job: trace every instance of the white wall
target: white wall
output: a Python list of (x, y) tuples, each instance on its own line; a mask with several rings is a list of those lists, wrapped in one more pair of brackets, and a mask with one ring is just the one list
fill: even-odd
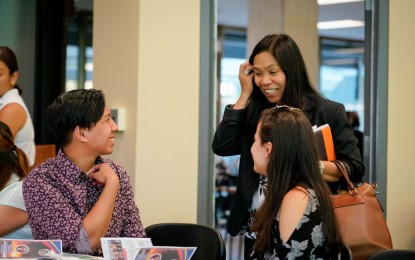
[(117, 147), (111, 158), (125, 167), (133, 179), (137, 204), (141, 211), (142, 220), (145, 226), (160, 222), (189, 222), (196, 223), (197, 215), (198, 136), (199, 110), (199, 67), (200, 1), (171, 0), (126, 0), (122, 1), (100, 0), (94, 2), (94, 87), (103, 90), (111, 107), (125, 107), (127, 114), (126, 131), (117, 135)]
[(414, 156), (415, 140), (413, 136), (415, 131), (414, 99), (415, 95), (414, 74), (414, 68), (413, 63), (415, 59), (414, 45), (415, 41), (415, 35), (412, 33), (415, 22), (415, 16), (412, 14), (415, 9), (415, 1), (409, 0), (389, 0), (389, 68), (388, 97), (387, 172), (387, 220), (392, 236), (393, 243), (395, 248), (415, 249), (415, 170), (413, 162)]

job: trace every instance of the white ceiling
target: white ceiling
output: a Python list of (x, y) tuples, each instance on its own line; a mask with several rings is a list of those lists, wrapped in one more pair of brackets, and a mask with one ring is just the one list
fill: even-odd
[[(217, 5), (218, 11), (217, 16), (218, 24), (226, 26), (246, 28), (248, 20), (248, 0), (217, 0)], [(364, 1), (339, 4), (325, 5), (319, 6), (319, 17), (318, 22), (322, 21), (343, 20), (348, 19), (362, 21), (364, 22)], [(323, 36), (347, 39), (364, 40), (364, 27), (358, 27), (356, 28), (333, 29), (329, 30), (319, 30), (319, 35)], [(255, 2), (259, 0), (251, 0)]]

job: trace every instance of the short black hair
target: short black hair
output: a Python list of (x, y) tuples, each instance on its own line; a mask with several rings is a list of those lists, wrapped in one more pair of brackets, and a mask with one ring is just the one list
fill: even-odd
[(64, 147), (72, 141), (72, 133), (76, 126), (79, 126), (83, 128), (89, 128), (95, 125), (102, 117), (106, 103), (104, 94), (101, 90), (91, 89), (77, 89), (62, 94), (55, 99), (47, 108), (46, 115), (47, 123), (51, 132), (54, 136), (58, 147)]

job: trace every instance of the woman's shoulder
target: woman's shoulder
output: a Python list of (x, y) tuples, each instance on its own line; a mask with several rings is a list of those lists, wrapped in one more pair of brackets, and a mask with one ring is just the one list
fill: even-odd
[(0, 203), (3, 204), (3, 202), (8, 202), (17, 200), (21, 200), (19, 199), (22, 198), (22, 186), (23, 182), (21, 181), (15, 181), (10, 183), (2, 190), (0, 192)]
[(287, 192), (283, 199), (279, 213), (279, 217), (277, 217), (277, 221), (279, 221), (279, 227), (281, 239), (286, 243), (292, 235), (296, 228), (297, 230), (300, 222), (301, 224), (304, 215), (306, 211), (309, 199), (308, 198), (308, 193), (306, 189), (300, 186), (296, 186)]
[(17, 174), (13, 172), (10, 177), (10, 178), (3, 189), (4, 190), (21, 185), (22, 182)]
[(283, 197), (286, 198), (295, 198), (302, 199), (308, 196), (308, 190), (305, 188), (301, 186), (296, 186), (287, 192), (287, 194)]
[(313, 189), (300, 186), (296, 186), (287, 192), (288, 193), (284, 196), (281, 208), (283, 210), (287, 210), (285, 209), (300, 211), (306, 207), (314, 207), (317, 202), (317, 199), (315, 191)]
[(24, 105), (24, 101), (23, 99), (19, 94), (18, 90), (14, 88), (9, 90), (1, 97), (0, 101), (1, 100), (3, 104), (4, 105), (12, 102), (17, 103), (23, 103)]
[(301, 212), (301, 209), (303, 209), (306, 207), (308, 200), (309, 197), (308, 192), (305, 188), (300, 186), (296, 186), (287, 192), (284, 197), (282, 202), (281, 211), (287, 211), (285, 210), (292, 211)]

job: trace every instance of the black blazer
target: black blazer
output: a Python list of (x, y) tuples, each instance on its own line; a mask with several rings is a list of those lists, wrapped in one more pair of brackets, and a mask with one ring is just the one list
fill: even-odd
[[(252, 204), (252, 197), (259, 185), (259, 174), (255, 173), (253, 169), (253, 160), (250, 151), (254, 137), (251, 133), (256, 131), (247, 131), (244, 128), (244, 122), (246, 114), (246, 109), (238, 110), (233, 110), (229, 104), (225, 109), (223, 118), (215, 132), (212, 144), (212, 148), (214, 153), (220, 156), (240, 155), (240, 161), (236, 195), (233, 201), (230, 215), (228, 223), (228, 232), (235, 237), (245, 224), (246, 226), (249, 215), (247, 214)], [(313, 94), (304, 96), (304, 111), (308, 117), (312, 125), (320, 126), (326, 123), (330, 125), (332, 132), (335, 149), (336, 158), (345, 162), (349, 168), (350, 178), (352, 182), (359, 182), (361, 181), (365, 171), (359, 150), (357, 146), (358, 141), (354, 135), (353, 129), (349, 123), (346, 115), (344, 105)]]

